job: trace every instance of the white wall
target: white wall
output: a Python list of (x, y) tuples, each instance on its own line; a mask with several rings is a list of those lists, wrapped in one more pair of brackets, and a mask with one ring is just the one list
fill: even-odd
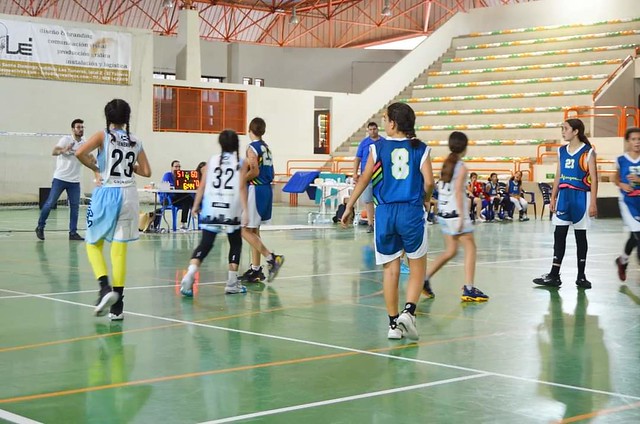
[[(407, 51), (351, 49), (323, 49), (287, 48), (242, 44), (233, 44), (202, 40), (201, 45), (202, 75), (226, 77), (225, 83), (241, 83), (243, 77), (262, 78), (269, 87), (325, 91), (359, 93), (376, 80), (399, 60), (406, 55)], [(175, 73), (175, 59), (177, 52), (177, 37), (154, 35), (154, 71)], [(228, 65), (232, 65), (233, 72), (228, 71)]]
[[(152, 94), (152, 35), (145, 31), (130, 30), (132, 37), (132, 55), (131, 86), (122, 86), (51, 81), (43, 80), (0, 77), (0, 90), (2, 101), (2, 112), (0, 116), (0, 131), (24, 133), (70, 134), (70, 123), (75, 118), (85, 119), (86, 136), (105, 127), (104, 105), (113, 98), (124, 98), (131, 104), (133, 110), (132, 125), (136, 132), (147, 134), (151, 131), (151, 119), (147, 117), (151, 111), (150, 101)], [(3, 159), (0, 169), (0, 202), (32, 201), (37, 198), (37, 187), (50, 186), (56, 159), (50, 155), (58, 137), (46, 137), (0, 136), (0, 155)], [(64, 27), (78, 27), (105, 30), (105, 26), (64, 22)], [(90, 191), (89, 183), (91, 176), (88, 170), (83, 177), (83, 191)], [(0, 19), (34, 21), (33, 17), (29, 19), (16, 16), (0, 15)], [(37, 20), (59, 25), (59, 21)]]
[[(638, 0), (565, 0), (561, 2), (542, 0), (533, 3), (479, 10), (458, 14), (411, 53), (360, 94), (352, 94), (243, 86), (185, 83), (181, 85), (239, 89), (246, 89), (248, 93), (248, 117), (261, 116), (268, 122), (265, 138), (270, 144), (275, 156), (276, 172), (285, 172), (287, 159), (325, 158), (325, 155), (312, 155), (314, 96), (332, 97), (332, 146), (339, 145), (449, 47), (452, 37), (471, 32), (495, 29), (594, 21), (625, 17), (635, 17), (638, 13)], [(190, 168), (217, 150), (215, 135), (168, 133), (154, 133), (152, 129), (153, 43), (157, 38), (144, 31), (127, 30), (133, 34), (133, 55), (132, 86), (117, 86), (9, 78), (0, 78), (0, 92), (4, 101), (0, 121), (0, 131), (67, 133), (72, 118), (81, 117), (85, 119), (88, 134), (104, 127), (103, 107), (106, 102), (116, 96), (129, 100), (133, 108), (132, 129), (142, 140), (151, 162), (154, 174), (151, 180), (158, 181), (172, 159), (179, 159)], [(46, 137), (14, 137), (0, 136), (0, 155), (5, 159), (0, 170), (0, 203), (24, 198), (37, 199), (37, 187), (49, 185), (55, 160), (49, 155), (56, 140)], [(271, 61), (263, 57), (261, 65), (271, 73), (280, 69), (277, 59), (289, 55), (282, 53)], [(102, 25), (64, 23), (69, 26), (105, 29)], [(202, 64), (222, 56), (219, 51), (211, 56), (203, 55)], [(250, 45), (246, 52), (251, 53), (256, 47)], [(3, 15), (7, 20), (21, 18)], [(111, 26), (108, 30), (123, 30)], [(90, 191), (86, 183), (83, 190)], [(353, 50), (344, 50), (350, 55)]]

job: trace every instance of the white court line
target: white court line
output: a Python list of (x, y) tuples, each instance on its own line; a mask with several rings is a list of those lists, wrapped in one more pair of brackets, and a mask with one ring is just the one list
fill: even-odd
[[(616, 397), (634, 400), (640, 400), (640, 397), (636, 396), (563, 384), (499, 373), (484, 370), (405, 357), (330, 344), (263, 333), (249, 331), (184, 320), (127, 311), (127, 315), (159, 320), (168, 322), (218, 330), (228, 332), (308, 345), (371, 356), (435, 366), (469, 372), (476, 374), (486, 374), (490, 376), (499, 377), (525, 382), (545, 385)], [(67, 304), (89, 308), (95, 308), (95, 306), (71, 301), (38, 295), (33, 295), (35, 297)], [(0, 289), (7, 292), (12, 292), (16, 294), (25, 294), (20, 292), (4, 289)], [(505, 333), (494, 333), (495, 336), (500, 336)]]
[(0, 408), (0, 419), (5, 420), (11, 423), (20, 424), (43, 424), (43, 423), (36, 421), (30, 419), (4, 410)]
[[(319, 277), (327, 277), (357, 274), (382, 273), (383, 269), (374, 269), (376, 270), (371, 270), (347, 272), (336, 273), (314, 274), (308, 274), (297, 276), (278, 277), (278, 280), (301, 279)], [(8, 296), (0, 296), (0, 300), (7, 299), (25, 298), (43, 296), (56, 296), (93, 293), (98, 292), (98, 286), (94, 289), (90, 290), (71, 291), (65, 292), (56, 292), (37, 294), (32, 294), (26, 293), (18, 295)], [(174, 283), (165, 285), (144, 286), (134, 287), (126, 287), (127, 291), (149, 289), (174, 288), (176, 287), (175, 281)], [(222, 281), (202, 282), (197, 284), (206, 286), (211, 285), (216, 285), (227, 284), (226, 280)], [(14, 292), (10, 290), (0, 288), (0, 291)]]
[(372, 392), (315, 402), (274, 409), (253, 413), (209, 421), (200, 423), (201, 424), (215, 424), (226, 423), (255, 418), (282, 413), (323, 406), (363, 399), (391, 394), (403, 392), (452, 383), (490, 376), (487, 374), (472, 375), (431, 382)]

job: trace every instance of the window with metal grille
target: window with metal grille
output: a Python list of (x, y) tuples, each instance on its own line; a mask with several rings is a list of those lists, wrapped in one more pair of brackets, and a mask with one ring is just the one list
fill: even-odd
[(239, 134), (245, 134), (247, 126), (246, 121), (246, 91), (211, 89), (154, 85), (154, 103), (153, 126), (154, 131), (210, 133), (218, 133), (225, 129), (233, 129)]

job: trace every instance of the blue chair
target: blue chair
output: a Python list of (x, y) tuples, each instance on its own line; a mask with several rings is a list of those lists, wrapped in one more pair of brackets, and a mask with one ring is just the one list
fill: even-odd
[[(167, 194), (162, 201), (162, 205), (160, 213), (164, 221), (167, 222), (164, 216), (165, 211), (171, 210), (172, 214), (172, 225), (171, 227), (173, 232), (177, 232), (177, 220), (180, 209), (172, 204), (171, 197)], [(199, 215), (196, 223), (196, 217), (195, 217), (189, 211), (189, 219), (190, 227), (195, 230), (200, 228)]]

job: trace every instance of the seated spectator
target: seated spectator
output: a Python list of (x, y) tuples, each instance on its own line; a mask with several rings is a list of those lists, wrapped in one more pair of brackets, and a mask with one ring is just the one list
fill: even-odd
[(483, 205), (484, 189), (482, 183), (479, 182), (477, 173), (473, 172), (470, 175), (470, 180), (467, 186), (467, 196), (472, 201), (470, 202), (471, 208), (470, 213), (475, 212), (475, 216), (472, 217), (474, 221), (482, 222), (486, 221), (481, 214)]
[(491, 173), (489, 179), (484, 188), (484, 193), (483, 208), (487, 207), (485, 219), (489, 220), (493, 220), (495, 216), (496, 219), (501, 220), (500, 216), (496, 217), (495, 213), (502, 205), (504, 210), (508, 210), (510, 206), (510, 203), (505, 195), (500, 192), (497, 173)]
[[(189, 193), (160, 193), (160, 200), (163, 205), (167, 204), (169, 199), (173, 205), (181, 210), (181, 229), (185, 231), (188, 227), (188, 223), (189, 213), (193, 205), (193, 195)], [(174, 172), (181, 169), (181, 164), (177, 159), (171, 162), (171, 168), (172, 170), (165, 173), (162, 178), (162, 182), (168, 182), (171, 188), (175, 188), (175, 183)]]
[(522, 171), (518, 171), (510, 178), (508, 188), (508, 193), (510, 197), (510, 201), (514, 204), (510, 211), (510, 216), (513, 216), (514, 209), (519, 212), (519, 222), (528, 221), (529, 219), (527, 216), (527, 210), (528, 202), (524, 199), (523, 194), (524, 191), (522, 187)]

